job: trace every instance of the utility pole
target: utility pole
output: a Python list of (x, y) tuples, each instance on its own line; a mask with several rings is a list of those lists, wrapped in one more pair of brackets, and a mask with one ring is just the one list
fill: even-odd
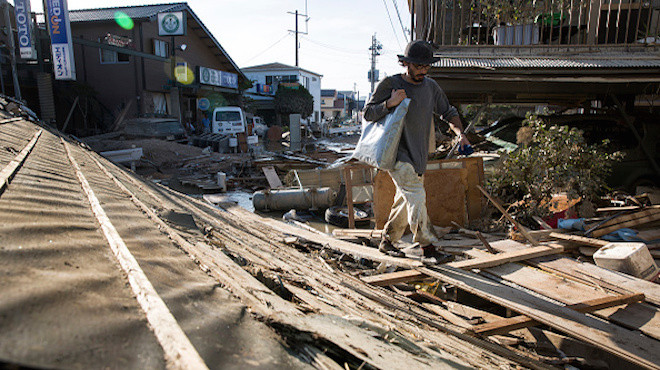
[(373, 94), (375, 86), (375, 83), (379, 80), (378, 75), (379, 70), (376, 70), (376, 57), (380, 55), (380, 51), (382, 48), (382, 44), (377, 41), (375, 33), (372, 37), (372, 43), (369, 49), (371, 52), (371, 69), (368, 75), (369, 79), (371, 83), (371, 93)]
[[(295, 32), (295, 66), (299, 68), (299, 44), (298, 35), (301, 34), (308, 35), (308, 30), (307, 25), (310, 18), (307, 14), (307, 2), (305, 2), (305, 14), (300, 14), (297, 9), (295, 12), (286, 12), (295, 16), (295, 30), (289, 30), (289, 32)], [(298, 23), (298, 19), (299, 15), (305, 17), (305, 27), (306, 31), (304, 32), (299, 31)]]

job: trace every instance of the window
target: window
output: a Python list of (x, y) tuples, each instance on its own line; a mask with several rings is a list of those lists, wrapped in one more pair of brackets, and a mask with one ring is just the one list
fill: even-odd
[(293, 83), (298, 82), (298, 76), (296, 75), (288, 75), (286, 76), (282, 76), (281, 78), (281, 82), (288, 83)]
[(241, 116), (239, 112), (225, 111), (218, 111), (217, 113), (216, 111), (215, 121), (241, 121)]
[(168, 57), (169, 55), (169, 43), (165, 41), (157, 39), (153, 39), (153, 50), (154, 50), (153, 54), (157, 56), (164, 57)]
[(107, 64), (128, 63), (129, 61), (129, 54), (119, 53), (115, 51), (103, 49), (100, 49), (100, 58), (102, 64)]
[(287, 83), (293, 83), (298, 82), (298, 76), (296, 75), (273, 76), (271, 76), (273, 75), (269, 76), (265, 76), (266, 78), (266, 83), (267, 85), (271, 85), (276, 82)]

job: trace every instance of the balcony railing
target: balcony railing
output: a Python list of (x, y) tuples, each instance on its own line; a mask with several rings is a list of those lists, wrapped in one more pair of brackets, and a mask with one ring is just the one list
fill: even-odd
[(503, 0), (415, 0), (415, 29), (417, 36), (440, 45), (480, 45), (511, 46), (544, 45), (585, 45), (660, 44), (660, 0)]

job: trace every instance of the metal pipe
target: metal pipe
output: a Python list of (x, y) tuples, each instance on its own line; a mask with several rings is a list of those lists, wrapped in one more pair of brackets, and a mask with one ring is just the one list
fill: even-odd
[(333, 205), (337, 197), (337, 193), (328, 186), (323, 188), (290, 189), (278, 190), (263, 190), (255, 192), (252, 199), (255, 210), (266, 211), (270, 210), (281, 211), (287, 211), (292, 209), (303, 210), (325, 209)]

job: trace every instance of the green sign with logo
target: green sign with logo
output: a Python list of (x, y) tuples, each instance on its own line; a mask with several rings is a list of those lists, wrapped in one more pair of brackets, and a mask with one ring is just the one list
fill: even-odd
[(185, 35), (186, 27), (186, 19), (185, 15), (183, 11), (177, 11), (179, 12), (174, 12), (158, 13), (158, 18), (159, 36), (172, 36)]

